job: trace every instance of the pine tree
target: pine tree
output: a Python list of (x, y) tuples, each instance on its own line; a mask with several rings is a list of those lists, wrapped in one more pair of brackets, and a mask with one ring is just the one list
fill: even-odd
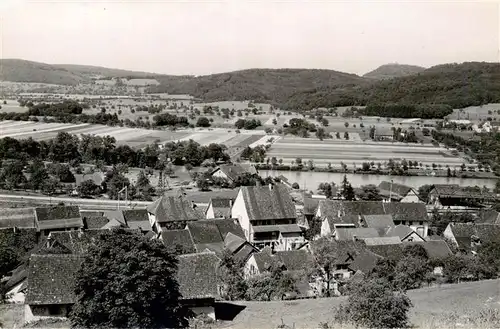
[(344, 175), (344, 178), (342, 182), (341, 193), (342, 196), (345, 200), (350, 201), (354, 201), (355, 199), (355, 193), (353, 188), (349, 181), (347, 179), (346, 175)]

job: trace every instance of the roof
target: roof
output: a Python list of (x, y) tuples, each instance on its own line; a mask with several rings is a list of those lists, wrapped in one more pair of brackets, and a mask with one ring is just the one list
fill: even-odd
[(79, 231), (69, 231), (51, 232), (49, 235), (53, 240), (59, 243), (65, 247), (69, 250), (74, 254), (83, 254), (87, 252), (89, 246), (93, 244), (95, 239), (98, 235), (102, 233), (102, 230), (96, 229), (98, 230), (88, 230), (83, 232)]
[(321, 199), (309, 197), (304, 196), (304, 215), (308, 215), (311, 216), (315, 215), (317, 208)]
[(312, 260), (311, 254), (304, 250), (291, 250), (287, 251), (279, 251), (275, 253), (275, 256), (281, 261), (288, 271), (292, 271), (305, 270), (310, 268)]
[(256, 233), (269, 232), (292, 233), (298, 233), (302, 232), (302, 229), (296, 224), (283, 224), (281, 225), (270, 225), (252, 226), (252, 230)]
[(155, 215), (157, 222), (162, 223), (166, 222), (189, 221), (204, 219), (204, 214), (200, 211), (190, 202), (187, 199), (184, 195), (180, 194), (174, 196), (165, 194), (148, 206), (147, 211)]
[(275, 261), (275, 258), (272, 257), (272, 252), (270, 248), (269, 247), (265, 247), (259, 252), (253, 254), (253, 256), (255, 260), (256, 265), (260, 272), (267, 270)]
[(455, 198), (478, 199), (496, 199), (495, 194), (490, 192), (484, 191), (480, 189), (478, 190), (462, 187), (456, 184), (435, 184), (429, 193), (435, 194), (441, 198)]
[(398, 199), (400, 199), (406, 196), (412, 189), (411, 187), (402, 184), (387, 182), (389, 181), (382, 181), (379, 185), (378, 187), (380, 191), (389, 191), (393, 193), (391, 194), (395, 194), (401, 198)]
[(226, 236), (224, 240), (224, 244), (226, 248), (230, 251), (234, 253), (236, 251), (243, 245), (247, 242), (246, 239), (245, 239), (230, 232)]
[(367, 273), (375, 267), (377, 262), (384, 258), (381, 256), (376, 254), (369, 250), (363, 250), (362, 252), (355, 256), (354, 261), (348, 267), (355, 272), (360, 271), (363, 273)]
[(323, 218), (332, 218), (335, 223), (351, 222), (353, 218), (348, 216), (371, 215), (392, 215), (393, 221), (412, 221), (416, 220), (427, 221), (429, 220), (425, 204), (421, 203), (405, 203), (397, 202), (387, 203), (376, 201), (354, 201), (332, 200), (322, 200), (319, 205), (321, 208), (321, 214)]
[(222, 237), (224, 240), (228, 233), (231, 233), (245, 239), (245, 235), (242, 228), (236, 219), (217, 219), (213, 220), (207, 220), (213, 223), (217, 226)]
[(103, 229), (120, 228), (125, 228), (126, 226), (125, 224), (114, 218), (111, 219), (111, 220), (102, 227), (100, 228)]
[(149, 221), (149, 217), (148, 214), (147, 209), (131, 209), (127, 210), (123, 210), (123, 216), (127, 224), (129, 224), (129, 222)]
[(380, 237), (379, 232), (374, 228), (348, 228), (338, 227), (335, 229), (336, 233), (336, 239), (340, 241), (352, 241), (355, 237), (359, 239), (372, 238), (376, 238)]
[(399, 237), (395, 236), (385, 236), (383, 237), (379, 237), (367, 238), (363, 239), (367, 246), (382, 245), (393, 245), (401, 243), (401, 241)]
[(276, 184), (273, 186), (245, 186), (240, 189), (240, 193), (242, 193), (244, 201), (248, 214), (250, 220), (288, 219), (296, 219), (296, 214), (295, 207), (291, 197), (286, 188), (281, 184)]
[(196, 251), (195, 246), (193, 240), (189, 231), (184, 229), (185, 230), (165, 230), (161, 232), (161, 237), (162, 243), (166, 246), (176, 248), (179, 252), (179, 249), (186, 253), (195, 253)]
[(388, 229), (387, 234), (388, 235), (393, 235), (399, 237), (401, 241), (402, 240), (409, 236), (409, 235), (414, 233), (414, 234), (420, 235), (410, 227), (409, 226), (400, 224), (401, 225), (394, 226)]
[(177, 277), (179, 285), (179, 289), (183, 299), (212, 298), (218, 298), (218, 290), (217, 269), (220, 259), (213, 253), (196, 253), (198, 254), (181, 255), (179, 258)]
[(367, 249), (376, 254), (385, 258), (387, 258), (395, 261), (399, 261), (403, 256), (403, 254), (402, 245), (400, 241), (398, 244), (387, 244), (371, 245), (367, 246)]
[(74, 293), (75, 275), (83, 260), (82, 257), (75, 255), (66, 255), (59, 254), (55, 255), (32, 255), (29, 262), (28, 281), (28, 287), (24, 304), (35, 305), (74, 304), (76, 297)]
[(28, 269), (27, 264), (28, 263), (24, 262), (16, 268), (12, 273), (12, 274), (9, 279), (5, 284), (4, 287), (6, 291), (8, 291), (13, 288), (27, 278)]
[(54, 207), (39, 207), (35, 208), (36, 220), (37, 226), (39, 230), (51, 229), (66, 228), (80, 228), (84, 226), (82, 218), (80, 217), (79, 206), (56, 206)]
[(102, 216), (86, 216), (84, 217), (83, 218), (84, 228), (87, 229), (99, 229), (106, 225), (109, 221), (108, 217)]
[(104, 175), (100, 172), (93, 172), (95, 173), (87, 174), (74, 174), (75, 180), (75, 185), (78, 186), (83, 182), (89, 180), (93, 181), (96, 185), (100, 186), (103, 183), (104, 179)]
[(252, 175), (257, 174), (257, 171), (253, 165), (231, 164), (224, 164), (226, 165), (221, 165), (216, 169), (214, 170), (212, 174), (219, 170), (226, 175), (229, 179), (234, 181), (235, 180), (240, 176), (241, 176), (247, 173)]
[(15, 227), (22, 228), (35, 228), (35, 217), (34, 208), (0, 208), (0, 228), (11, 228)]
[(500, 240), (500, 225), (496, 224), (486, 224), (464, 223), (449, 223), (451, 230), (461, 249), (467, 250), (471, 249), (472, 236), (478, 237), (481, 243), (494, 241), (496, 240)]
[(475, 222), (477, 223), (490, 224), (500, 224), (500, 213), (492, 209), (487, 209), (489, 210), (484, 210), (479, 212), (479, 216)]
[(363, 215), (362, 218), (367, 227), (377, 228), (380, 227), (392, 227), (394, 226), (394, 222), (391, 214), (385, 214), (383, 215)]
[(257, 251), (258, 250), (249, 243), (247, 242), (235, 253), (233, 253), (233, 258), (234, 258), (241, 261), (246, 261), (251, 255)]
[(433, 259), (443, 258), (448, 256), (452, 254), (452, 252), (449, 247), (447, 243), (443, 240), (432, 240), (434, 241), (416, 242), (403, 242), (403, 246), (410, 245), (421, 245), (426, 251), (429, 258)]
[(215, 222), (210, 221), (206, 220), (207, 221), (201, 221), (191, 222), (187, 224), (187, 228), (191, 234), (193, 240), (195, 244), (203, 244), (210, 243), (223, 242), (223, 238)]
[(233, 199), (229, 198), (212, 198), (210, 202), (212, 206), (215, 218), (226, 218), (231, 216), (231, 207), (234, 201)]
[(92, 210), (80, 210), (80, 215), (82, 218), (85, 217), (89, 217), (104, 216), (105, 214), (105, 212), (104, 211)]
[[(341, 264), (347, 264), (353, 261), (355, 256), (367, 248), (363, 241), (357, 241), (349, 240), (347, 241), (331, 240), (328, 241), (332, 244), (336, 251), (336, 264), (340, 265)], [(310, 242), (312, 251), (316, 250), (316, 244), (322, 240), (315, 240)]]

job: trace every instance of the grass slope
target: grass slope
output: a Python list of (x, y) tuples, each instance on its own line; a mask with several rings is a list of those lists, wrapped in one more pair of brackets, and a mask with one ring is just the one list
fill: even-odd
[(378, 68), (363, 75), (363, 77), (373, 79), (379, 80), (388, 79), (413, 75), (418, 74), (426, 69), (423, 67), (412, 65), (399, 64), (393, 63), (395, 64), (386, 64), (379, 67)]
[(483, 104), (500, 102), (500, 64), (496, 63), (476, 62), (468, 62), (460, 64), (448, 64), (432, 67), (416, 75), (385, 80), (375, 81), (369, 84), (340, 89), (334, 87), (318, 88), (303, 92), (296, 93), (285, 102), (282, 107), (287, 110), (305, 111), (319, 107), (366, 105), (380, 103), (427, 104), (445, 104), (457, 108)]
[[(475, 314), (480, 311), (500, 308), (500, 280), (491, 280), (487, 281), (475, 282), (424, 288), (407, 292), (414, 305), (411, 311), (411, 323), (421, 328), (454, 327), (448, 320), (453, 318), (458, 314)], [(318, 328), (320, 323), (329, 323), (331, 328), (334, 314), (334, 308), (347, 299), (346, 297), (288, 301), (258, 302), (240, 302), (236, 303), (247, 307), (231, 321), (220, 326), (234, 329), (245, 328), (276, 328), (284, 322), (288, 326), (298, 328)]]
[(181, 81), (172, 82), (164, 79), (160, 79), (160, 86), (150, 88), (151, 92), (167, 92), (173, 94), (189, 94), (207, 101), (236, 100), (251, 100), (258, 102), (282, 103), (291, 95), (296, 92), (316, 88), (347, 86), (357, 85), (365, 83), (365, 79), (356, 75), (330, 70), (304, 69), (250, 69), (239, 71), (202, 76), (192, 78), (186, 77)]

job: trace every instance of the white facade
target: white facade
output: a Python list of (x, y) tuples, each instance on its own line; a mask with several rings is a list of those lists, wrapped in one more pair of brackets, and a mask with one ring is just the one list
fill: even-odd
[(20, 282), (6, 293), (6, 299), (8, 303), (11, 303), (20, 304), (24, 303), (25, 297), (25, 293), (20, 291), (22, 286), (23, 282)]
[[(327, 219), (322, 220), (321, 231), (320, 235), (323, 236), (329, 236), (333, 235), (333, 233), (330, 227), (329, 223)], [(319, 212), (319, 209), (318, 210)]]
[(67, 318), (70, 309), (70, 305), (66, 304), (42, 305), (31, 305), (25, 304), (25, 312), (24, 317), (25, 323), (27, 323), (43, 319), (51, 319), (49, 318), (63, 319)]
[(231, 209), (231, 217), (237, 219), (245, 234), (247, 241), (252, 242), (251, 229), (251, 225), (248, 213), (243, 196), (242, 190), (240, 189), (237, 196), (235, 201)]
[(400, 240), (403, 242), (423, 242), (426, 240), (419, 236), (416, 231), (414, 231), (407, 236)]
[(422, 202), (415, 191), (413, 189), (409, 191), (409, 192), (404, 198), (400, 200), (400, 202), (405, 203), (420, 203)]
[(223, 172), (221, 171), (223, 170), (217, 169), (212, 175), (213, 177), (217, 177), (225, 179), (230, 180), (228, 176)]
[(403, 223), (402, 224), (410, 226), (410, 228), (416, 232), (422, 237), (424, 238), (428, 236), (429, 221), (405, 221), (407, 222)]
[(246, 262), (244, 268), (244, 275), (246, 279), (260, 274), (254, 255), (251, 255), (249, 259)]
[(214, 219), (215, 217), (214, 211), (212, 203), (210, 203), (210, 204), (206, 211), (206, 219)]
[(457, 246), (458, 246), (458, 242), (456, 240), (454, 235), (452, 231), (451, 224), (448, 224), (448, 225), (444, 231), (443, 234), (444, 237), (449, 239)]

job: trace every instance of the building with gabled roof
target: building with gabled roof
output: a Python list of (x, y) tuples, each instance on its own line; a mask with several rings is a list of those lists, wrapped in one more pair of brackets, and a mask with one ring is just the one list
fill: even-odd
[(245, 277), (249, 278), (250, 277), (262, 274), (269, 270), (274, 265), (280, 264), (284, 266), (284, 270), (294, 272), (301, 271), (305, 271), (312, 266), (312, 257), (310, 253), (304, 250), (297, 250), (279, 251), (273, 252), (270, 247), (265, 247), (259, 252), (253, 253), (246, 261), (244, 269)]
[(475, 211), (483, 209), (487, 206), (495, 203), (498, 199), (494, 193), (480, 189), (475, 189), (468, 187), (462, 187), (457, 184), (434, 184), (428, 194), (428, 204), (436, 209), (440, 211), (455, 211), (459, 212), (470, 211)]
[(189, 254), (179, 256), (177, 279), (179, 286), (179, 290), (181, 294), (181, 303), (190, 308), (195, 315), (205, 314), (215, 320), (216, 319), (215, 308), (215, 300), (220, 299), (219, 283), (217, 277), (217, 270), (221, 260), (213, 253), (209, 252), (203, 253)]
[(28, 274), (27, 279), (27, 288), (25, 300), (25, 321), (27, 322), (50, 317), (67, 317), (76, 299), (74, 292), (75, 275), (83, 260), (83, 257), (71, 254), (52, 254), (50, 255), (33, 255), (30, 257)]
[(63, 247), (69, 251), (73, 254), (83, 255), (87, 252), (89, 247), (95, 243), (95, 240), (103, 231), (99, 229), (93, 229), (95, 230), (77, 231), (71, 231), (51, 232), (47, 239), (48, 244), (47, 247), (52, 248), (58, 244)]
[(91, 230), (100, 229), (104, 227), (109, 221), (109, 218), (105, 216), (101, 215), (102, 216), (94, 215), (89, 215), (85, 216), (81, 216), (84, 224), (84, 230)]
[(229, 182), (233, 182), (245, 174), (256, 175), (258, 174), (257, 170), (254, 165), (236, 164), (224, 164), (216, 168), (211, 174), (213, 177), (217, 177), (225, 179), (229, 181)]
[(185, 229), (180, 230), (165, 230), (160, 233), (159, 239), (167, 248), (171, 248), (175, 250), (179, 254), (185, 254), (196, 253), (196, 249), (193, 240), (189, 231)]
[(187, 222), (195, 221), (205, 219), (204, 213), (198, 210), (196, 205), (188, 200), (183, 193), (179, 193), (176, 195), (170, 195), (164, 194), (147, 207), (150, 224), (154, 232), (160, 232), (166, 229), (179, 229), (184, 227)]
[(387, 234), (388, 235), (398, 236), (401, 242), (415, 242), (424, 241), (426, 240), (415, 231), (408, 226), (400, 224), (389, 228), (388, 227)]
[(468, 253), (476, 253), (477, 247), (483, 243), (495, 241), (500, 241), (500, 225), (496, 224), (486, 224), (464, 223), (450, 223), (442, 234), (454, 243), (460, 251)]
[(52, 207), (48, 206), (49, 207), (35, 207), (35, 221), (37, 230), (43, 234), (41, 235), (48, 235), (49, 232), (54, 231), (77, 230), (84, 227), (83, 221), (80, 215), (79, 208), (78, 206), (56, 206)]
[(382, 197), (384, 201), (388, 201), (388, 202), (392, 201), (412, 203), (413, 202), (422, 202), (419, 197), (418, 192), (413, 189), (412, 187), (401, 184), (396, 183), (387, 181), (383, 181), (378, 185), (379, 192)]
[(248, 241), (260, 248), (267, 246), (272, 246), (277, 250), (289, 250), (294, 249), (299, 245), (303, 244), (304, 240), (302, 229), (297, 224), (297, 216), (295, 206), (290, 195), (287, 188), (281, 184), (278, 183), (274, 185), (270, 184), (267, 186), (247, 186), (241, 187), (237, 197), (232, 208), (232, 217), (238, 219)]
[(125, 222), (128, 228), (135, 229), (139, 229), (144, 232), (151, 231), (151, 226), (147, 209), (127, 209), (122, 211)]
[(216, 197), (211, 199), (205, 213), (206, 219), (225, 218), (231, 218), (231, 210), (234, 200), (235, 199), (230, 198), (226, 198)]

